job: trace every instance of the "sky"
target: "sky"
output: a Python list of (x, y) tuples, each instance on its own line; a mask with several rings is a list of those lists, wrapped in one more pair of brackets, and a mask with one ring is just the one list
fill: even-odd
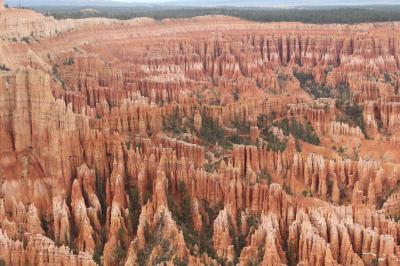
[[(386, 2), (392, 4), (390, 3), (400, 2), (400, 0), (390, 0), (386, 1), (382, 0), (376, 0), (372, 1), (368, 0), (351, 0), (347, 1), (337, 0), (285, 0), (287, 1), (283, 0), (281, 1), (284, 5), (284, 2), (289, 2), (293, 3), (298, 2), (300, 5), (303, 1), (304, 2), (315, 4), (319, 4), (323, 5), (327, 3), (339, 3), (344, 4), (342, 3), (350, 2), (355, 4), (359, 3), (360, 4), (369, 4), (374, 2), (377, 3), (384, 3)], [(158, 2), (185, 2), (181, 0), (112, 0), (110, 1), (120, 2), (135, 3), (139, 2), (143, 3)], [(249, 1), (244, 0), (240, 1), (214, 1), (217, 2), (241, 2), (244, 6), (246, 2), (261, 2), (265, 3), (272, 2), (279, 2), (279, 1), (269, 0)], [(200, 3), (203, 1), (201, 0), (197, 1)], [(194, 2), (192, 1), (187, 1), (190, 2)], [(34, 1), (36, 0), (31, 0)], [(97, 0), (92, 0), (95, 1)]]
[[(281, 3), (288, 2), (294, 3), (296, 2), (300, 3), (305, 2), (315, 4), (320, 4), (322, 5), (328, 3), (345, 3), (347, 2), (363, 4), (369, 4), (373, 2), (378, 3), (393, 3), (400, 2), (400, 0), (387, 0), (389, 1), (381, 0), (373, 0), (375, 1), (367, 0), (350, 0), (346, 1), (340, 0), (284, 0), (278, 1), (274, 0), (270, 0), (248, 1), (244, 0), (240, 1), (218, 1), (218, 0), (214, 2), (240, 2), (244, 4), (247, 2), (262, 2), (266, 3), (271, 2), (277, 3), (275, 2), (283, 2)], [(122, 2), (126, 2), (131, 3), (140, 2), (144, 3), (149, 2), (175, 2), (173, 1), (185, 2), (181, 0), (112, 0), (110, 1)], [(202, 2), (202, 0), (200, 0), (198, 2)], [(187, 2), (191, 2), (193, 1), (189, 1)]]
[[(180, 1), (178, 0), (112, 0), (110, 1), (123, 2), (128, 2), (132, 3), (139, 2), (167, 2)], [(328, 2), (323, 0), (315, 0), (307, 1), (301, 0), (287, 1), (283, 0), (282, 2), (300, 2), (298, 3), (305, 2), (313, 2), (317, 3), (319, 2), (322, 4)], [(356, 2), (361, 4), (365, 3), (369, 3), (373, 1), (363, 0), (354, 0), (350, 2)], [(274, 2), (276, 1), (265, 0), (261, 0), (257, 2)], [(372, 2), (398, 2), (396, 1), (382, 1), (377, 0)], [(328, 1), (329, 2), (344, 2), (346, 1), (329, 0)], [(247, 2), (246, 0), (242, 0), (243, 3)], [(201, 0), (198, 1), (201, 2)], [(31, 0), (34, 1), (36, 0)]]

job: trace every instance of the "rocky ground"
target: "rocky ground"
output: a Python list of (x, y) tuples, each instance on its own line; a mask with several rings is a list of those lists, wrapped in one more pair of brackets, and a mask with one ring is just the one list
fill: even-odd
[(0, 9), (0, 261), (8, 265), (348, 265), (392, 266), (400, 265), (400, 71), (400, 23), (347, 25), (316, 25), (296, 23), (256, 23), (223, 16), (210, 16), (187, 19), (157, 21), (145, 18), (122, 21), (103, 19), (66, 20), (60, 21), (24, 9)]

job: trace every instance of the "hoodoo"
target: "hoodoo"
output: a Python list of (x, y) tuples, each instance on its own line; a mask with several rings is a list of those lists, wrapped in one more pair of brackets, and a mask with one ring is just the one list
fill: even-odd
[(3, 13), (8, 19), (0, 25), (0, 265), (153, 265), (295, 265), (324, 266), (341, 265), (400, 266), (400, 94), (400, 23), (343, 24), (262, 23), (225, 16), (207, 16), (183, 19), (154, 20), (149, 18), (122, 20), (100, 18), (57, 20), (26, 9), (11, 9)]

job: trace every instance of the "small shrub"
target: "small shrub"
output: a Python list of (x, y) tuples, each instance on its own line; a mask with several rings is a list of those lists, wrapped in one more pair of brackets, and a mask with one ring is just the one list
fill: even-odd
[(236, 89), (232, 92), (234, 99), (234, 101), (239, 101), (240, 97), (240, 95), (237, 89)]
[(141, 209), (140, 199), (139, 192), (136, 186), (129, 189), (129, 216), (131, 221), (132, 227), (132, 231), (135, 232), (136, 232), (138, 226)]
[(265, 180), (266, 180), (269, 185), (272, 183), (272, 179), (271, 175), (267, 172), (266, 171), (262, 171), (260, 174), (260, 179)]
[(73, 57), (70, 57), (62, 64), (67, 65), (73, 65), (75, 63)]
[(102, 257), (104, 248), (104, 245), (106, 241), (106, 237), (105, 228), (102, 228), (100, 232), (98, 242), (95, 248), (93, 255), (93, 259), (97, 264), (101, 266), (103, 265), (102, 261)]
[(292, 195), (294, 193), (292, 193), (290, 185), (284, 184), (283, 183), (283, 188), (288, 195)]
[(1, 64), (0, 66), (0, 70), (6, 71), (10, 71), (12, 70), (5, 65), (6, 64)]
[(30, 37), (25, 36), (23, 37), (22, 37), (21, 41), (26, 43), (29, 44), (30, 44), (31, 40)]
[(297, 265), (296, 254), (294, 246), (292, 242), (293, 241), (289, 241), (287, 254), (288, 266), (293, 266)]

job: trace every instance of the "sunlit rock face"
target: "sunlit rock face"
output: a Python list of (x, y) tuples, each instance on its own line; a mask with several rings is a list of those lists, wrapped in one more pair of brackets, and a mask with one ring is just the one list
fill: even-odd
[(399, 184), (400, 168), (399, 24), (319, 25), (292, 23), (256, 23), (225, 16), (214, 16), (156, 21), (146, 18), (125, 21), (94, 19), (58, 21), (27, 10), (1, 8), (0, 14), (0, 258), (8, 265), (345, 265), (377, 265), (394, 266), (400, 264)]

